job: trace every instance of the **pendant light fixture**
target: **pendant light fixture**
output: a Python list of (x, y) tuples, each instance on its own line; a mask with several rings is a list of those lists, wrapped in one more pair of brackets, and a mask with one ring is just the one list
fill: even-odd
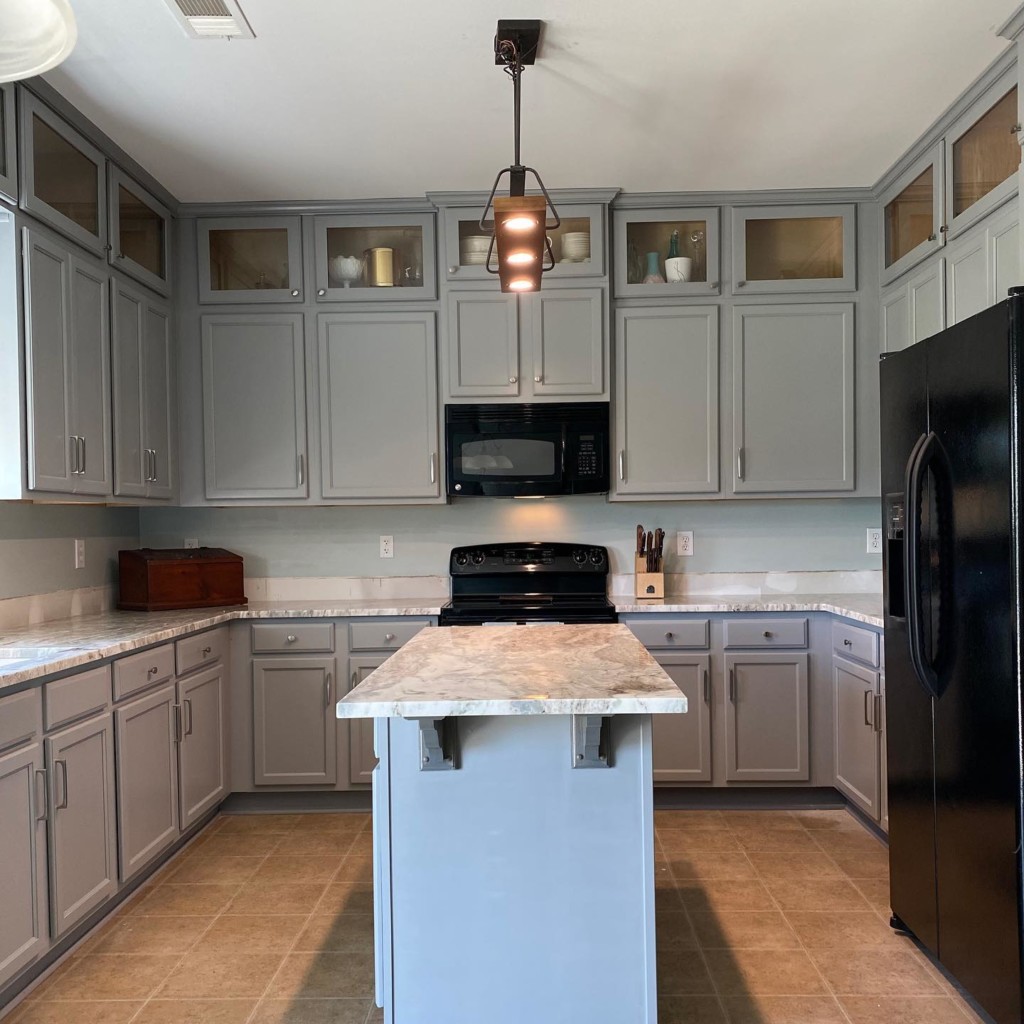
[[(497, 174), (480, 222), (481, 231), (487, 231), (487, 213), (493, 208), (494, 226), (485, 266), (488, 272), (498, 275), (503, 293), (539, 290), (542, 273), (553, 269), (555, 262), (546, 231), (560, 227), (560, 218), (537, 171), (522, 164), (520, 154), (520, 98), (521, 78), (524, 67), (534, 63), (539, 42), (542, 22), (538, 20), (499, 21), (494, 42), (495, 65), (501, 66), (512, 79), (514, 90), (514, 163)], [(526, 177), (528, 173), (536, 180), (541, 195), (526, 195)], [(495, 195), (504, 175), (509, 175), (509, 195)], [(492, 269), (491, 258), (497, 250), (497, 269)], [(546, 222), (549, 209), (553, 219), (551, 223)]]
[(0, 83), (30, 78), (49, 70), (63, 61), (71, 52), (78, 37), (74, 15), (67, 0), (1, 0), (0, 5)]

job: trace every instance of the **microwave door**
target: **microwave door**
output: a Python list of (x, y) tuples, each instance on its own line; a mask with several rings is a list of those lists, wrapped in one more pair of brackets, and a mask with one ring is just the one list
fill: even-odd
[(524, 427), (520, 425), (485, 424), (475, 428), (455, 428), (450, 437), (450, 479), (456, 493), (467, 494), (514, 495), (557, 493), (561, 491), (564, 472), (564, 436), (558, 427)]

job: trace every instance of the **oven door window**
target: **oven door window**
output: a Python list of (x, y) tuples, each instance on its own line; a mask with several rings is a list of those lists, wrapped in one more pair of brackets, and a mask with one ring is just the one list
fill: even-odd
[(494, 480), (542, 482), (558, 482), (562, 475), (562, 433), (546, 432), (521, 437), (502, 435), (478, 434), (457, 435), (453, 440), (453, 468), (456, 479), (483, 481)]

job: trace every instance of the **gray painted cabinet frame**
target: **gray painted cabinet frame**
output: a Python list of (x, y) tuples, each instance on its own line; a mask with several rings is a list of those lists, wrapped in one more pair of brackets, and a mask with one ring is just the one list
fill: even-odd
[[(251, 216), (228, 218), (201, 218), (196, 221), (196, 231), (199, 304), (248, 303), (301, 303), (304, 299), (302, 229), (301, 216)], [(217, 230), (234, 231), (263, 231), (277, 229), (287, 231), (288, 284), (285, 288), (215, 289), (211, 288), (211, 266), (210, 233)]]
[(0, 84), (0, 195), (16, 204), (18, 200), (18, 173), (15, 98), (15, 87), (13, 83)]
[[(109, 236), (110, 242), (108, 257), (111, 264), (164, 296), (170, 295), (170, 278), (171, 258), (170, 239), (172, 227), (170, 211), (147, 190), (112, 163), (108, 165), (108, 179), (109, 194), (108, 198)], [(162, 260), (164, 271), (162, 277), (123, 254), (120, 233), (120, 190), (122, 186), (162, 219), (163, 225)]]
[[(902, 176), (879, 197), (881, 224), (879, 234), (881, 278), (881, 283), (884, 287), (943, 247), (946, 240), (944, 215), (945, 191), (945, 167), (943, 145), (940, 141), (913, 163)], [(931, 167), (933, 179), (932, 231), (928, 238), (888, 267), (886, 265), (886, 208), (894, 200), (914, 181)]]

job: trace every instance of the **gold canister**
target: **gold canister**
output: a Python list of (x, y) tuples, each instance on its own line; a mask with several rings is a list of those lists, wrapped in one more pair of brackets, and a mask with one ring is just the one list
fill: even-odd
[(394, 250), (389, 247), (373, 247), (364, 252), (366, 271), (366, 278), (369, 286), (376, 287), (394, 287)]

